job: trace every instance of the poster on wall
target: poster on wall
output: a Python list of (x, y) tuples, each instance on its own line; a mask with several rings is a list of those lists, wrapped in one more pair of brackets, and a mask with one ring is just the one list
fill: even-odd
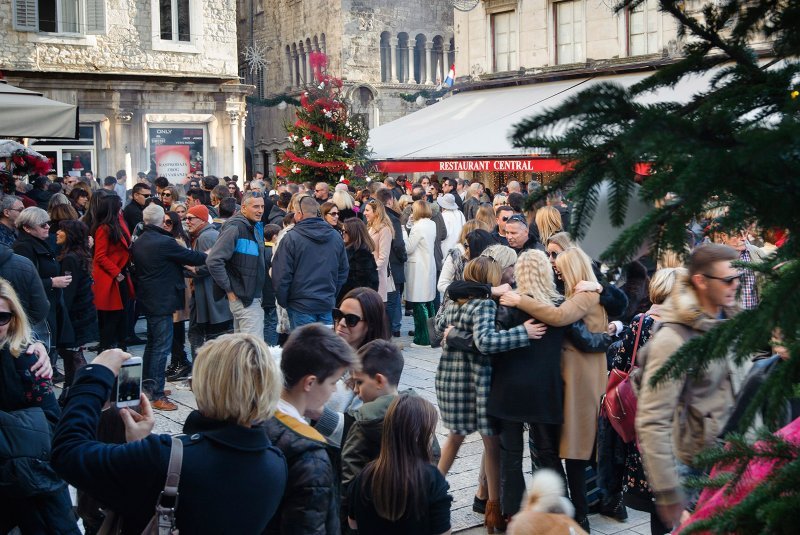
[(204, 132), (202, 128), (167, 127), (169, 128), (149, 128), (151, 171), (155, 172), (157, 176), (163, 176), (174, 183), (180, 182), (189, 175), (198, 171), (203, 172), (204, 168)]

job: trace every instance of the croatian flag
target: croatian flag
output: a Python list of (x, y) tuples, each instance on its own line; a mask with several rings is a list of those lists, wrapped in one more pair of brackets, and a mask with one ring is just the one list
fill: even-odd
[(455, 68), (454, 64), (452, 64), (450, 69), (446, 78), (443, 84), (451, 88), (454, 83), (455, 75)]

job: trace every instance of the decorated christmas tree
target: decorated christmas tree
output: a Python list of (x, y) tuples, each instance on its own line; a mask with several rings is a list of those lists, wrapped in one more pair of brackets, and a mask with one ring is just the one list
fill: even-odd
[[(667, 377), (683, 378), (732, 353), (736, 363), (743, 364), (781, 333), (788, 357), (749, 400), (748, 411), (736, 430), (745, 432), (760, 409), (767, 424), (786, 418), (786, 404), (800, 395), (800, 141), (800, 1), (744, 0), (693, 2), (658, 0), (659, 10), (673, 18), (684, 41), (683, 57), (628, 89), (611, 83), (598, 84), (568, 100), (561, 106), (520, 123), (513, 137), (518, 147), (546, 147), (572, 161), (571, 169), (548, 186), (553, 189), (573, 183), (571, 193), (577, 204), (572, 224), (579, 238), (597, 204), (601, 183), (610, 183), (611, 220), (621, 223), (632, 195), (657, 208), (620, 235), (604, 254), (609, 263), (624, 262), (645, 242), (652, 243), (656, 256), (661, 249), (685, 253), (687, 226), (710, 210), (721, 215), (716, 224), (730, 234), (754, 224), (789, 235), (768, 262), (748, 265), (763, 278), (759, 306), (738, 315), (683, 346), (656, 375), (655, 383)], [(768, 432), (776, 426), (763, 427), (758, 446), (744, 434), (726, 436), (727, 445), (707, 452), (701, 462), (706, 466), (721, 462), (726, 468), (704, 483), (708, 490), (726, 485), (721, 505), (680, 533), (797, 534), (800, 511), (800, 444)], [(703, 74), (712, 80), (707, 89), (687, 102), (652, 103), (646, 99), (655, 90), (673, 87), (683, 79)], [(647, 161), (649, 172), (638, 191), (633, 184), (638, 163)], [(615, 5), (618, 12), (639, 7), (644, 0), (621, 0)]]
[(297, 120), (292, 124), (286, 126), (291, 147), (282, 152), (277, 168), (277, 174), (297, 183), (307, 181), (333, 183), (364, 174), (364, 169), (368, 154), (367, 145), (368, 129), (359, 119), (350, 116), (349, 107), (342, 95), (342, 81), (326, 74), (327, 58), (323, 53), (316, 52), (309, 57), (314, 74), (314, 83), (304, 90), (300, 98), (300, 105), (296, 110)]

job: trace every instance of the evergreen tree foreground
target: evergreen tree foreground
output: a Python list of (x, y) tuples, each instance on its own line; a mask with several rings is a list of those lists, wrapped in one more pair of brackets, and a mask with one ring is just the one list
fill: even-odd
[[(596, 205), (601, 182), (610, 184), (611, 221), (620, 226), (632, 194), (657, 208), (621, 234), (604, 254), (609, 263), (622, 263), (648, 242), (655, 258), (666, 249), (686, 254), (686, 227), (711, 209), (723, 214), (716, 222), (720, 230), (735, 232), (755, 221), (762, 228), (787, 229), (789, 238), (769, 263), (747, 266), (764, 277), (759, 308), (741, 314), (684, 346), (654, 380), (687, 375), (716, 359), (729, 358), (729, 350), (740, 363), (769, 346), (775, 332), (780, 332), (791, 357), (773, 372), (753, 400), (739, 430), (743, 432), (762, 408), (767, 423), (778, 417), (788, 398), (800, 396), (800, 261), (800, 115), (800, 0), (732, 0), (708, 3), (694, 13), (687, 10), (688, 1), (658, 0), (660, 10), (676, 19), (684, 45), (682, 58), (627, 89), (611, 83), (595, 85), (555, 108), (519, 123), (512, 139), (519, 147), (546, 147), (574, 165), (529, 203), (542, 199), (550, 190), (568, 185), (575, 203), (573, 226), (578, 236), (584, 231)], [(681, 533), (699, 532), (757, 534), (797, 533), (800, 514), (800, 448), (762, 429), (763, 443), (757, 448), (742, 435), (728, 436), (728, 444), (701, 456), (706, 466), (726, 462), (729, 470), (702, 484), (709, 487), (727, 487), (732, 496), (751, 462), (762, 459), (775, 463), (771, 474), (742, 500), (709, 519), (693, 523)], [(646, 105), (641, 97), (660, 88), (670, 88), (684, 78), (696, 74), (712, 74), (709, 89), (685, 103), (669, 102)], [(634, 168), (643, 161), (650, 165), (649, 173), (636, 188)], [(643, 0), (625, 0), (614, 7), (618, 12), (639, 6)], [(767, 55), (753, 48), (756, 42), (769, 43)]]

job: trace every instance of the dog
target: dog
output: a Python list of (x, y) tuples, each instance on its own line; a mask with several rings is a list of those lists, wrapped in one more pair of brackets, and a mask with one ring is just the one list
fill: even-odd
[(574, 508), (572, 504), (564, 495), (564, 485), (563, 480), (556, 472), (546, 469), (542, 469), (535, 472), (530, 489), (523, 501), (521, 509), (512, 519), (507, 530), (507, 535), (589, 535), (573, 520)]

